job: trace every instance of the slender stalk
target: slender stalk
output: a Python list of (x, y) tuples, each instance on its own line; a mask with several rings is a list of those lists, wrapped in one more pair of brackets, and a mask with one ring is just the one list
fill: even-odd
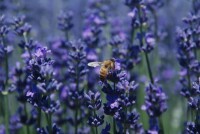
[(114, 86), (114, 92), (116, 89), (116, 83), (114, 81), (113, 88)]
[[(26, 104), (25, 102), (24, 105), (25, 116), (28, 118), (28, 114)], [(29, 134), (30, 134), (30, 130), (28, 125), (26, 123), (26, 133)]]
[(5, 95), (4, 97), (5, 101), (4, 99), (5, 107), (5, 120), (6, 130), (6, 134), (9, 134), (9, 106), (8, 95)]
[(49, 134), (53, 134), (52, 131), (52, 118), (51, 120), (52, 116), (51, 113), (47, 114), (46, 112), (45, 114), (48, 125), (49, 129)]
[[(76, 69), (76, 90), (79, 91), (79, 72), (78, 65), (79, 67), (79, 62), (77, 62)], [(75, 120), (75, 134), (79, 133), (78, 132), (78, 126), (77, 122), (78, 114), (78, 108), (76, 108), (75, 111), (75, 118), (74, 116)], [(78, 104), (78, 100), (77, 99), (76, 104)]]
[(125, 123), (124, 126), (124, 134), (126, 134), (127, 128)]
[[(187, 85), (189, 89), (190, 92), (192, 86), (191, 84), (191, 80), (190, 76), (191, 78), (190, 73), (190, 69), (188, 66), (187, 71), (187, 75), (188, 85)], [(187, 110), (187, 119), (188, 121), (190, 117), (190, 120), (192, 116), (191, 111), (192, 110), (188, 105)], [(189, 64), (189, 54), (186, 50), (185, 54), (186, 52), (187, 61)]]
[[(148, 53), (144, 51), (145, 58), (147, 66), (148, 74), (149, 74), (149, 78), (152, 84), (154, 84), (154, 81), (152, 72), (149, 59)], [(142, 17), (140, 5), (138, 7), (139, 15), (140, 25), (141, 23), (140, 27), (139, 31), (140, 30), (141, 37), (140, 41), (140, 45), (142, 48), (143, 44), (143, 37), (144, 39), (143, 32), (143, 28), (142, 23), (143, 23), (141, 19), (143, 19), (140, 17)], [(159, 119), (159, 124), (161, 129), (160, 130), (162, 133), (163, 131), (163, 124), (161, 119)], [(155, 31), (156, 37), (157, 35), (157, 24), (155, 24)], [(156, 19), (155, 21), (157, 21), (157, 18), (156, 14), (154, 14), (154, 19)], [(156, 118), (160, 118), (162, 117), (158, 117)], [(157, 37), (156, 38), (157, 41)]]
[[(52, 113), (45, 113), (46, 119), (48, 124), (48, 127), (49, 127), (49, 134), (53, 134), (53, 130), (52, 130)], [(49, 98), (49, 100), (48, 100), (48, 105), (50, 105), (50, 98)], [(50, 97), (50, 96), (49, 96)]]
[(160, 130), (161, 132), (159, 133), (164, 134), (164, 127), (162, 121), (162, 116), (161, 116), (157, 118), (159, 118), (159, 125), (161, 129)]
[(79, 62), (77, 62), (76, 69), (76, 90), (79, 91), (79, 70), (78, 65), (79, 67)]
[(113, 116), (113, 134), (116, 134), (116, 122)]
[(50, 129), (50, 134), (53, 134), (52, 127), (52, 115), (53, 114), (49, 113), (49, 124), (48, 122)]
[(151, 68), (148, 55), (146, 52), (144, 52), (145, 56), (145, 58), (147, 66), (149, 77), (150, 80), (153, 85), (154, 83), (154, 82)]
[(75, 120), (75, 134), (77, 134), (78, 130), (77, 120), (78, 116), (78, 109), (76, 107), (75, 114), (75, 118), (74, 116)]
[[(191, 89), (191, 82), (190, 73), (190, 69), (188, 65), (187, 69), (187, 73), (188, 85), (190, 91)], [(190, 62), (189, 55), (189, 54), (186, 50), (185, 54), (186, 52), (187, 62), (189, 63)]]
[(98, 128), (96, 126), (95, 129), (96, 134), (98, 134)]
[[(124, 124), (124, 134), (126, 134), (127, 128), (127, 126), (125, 122)], [(126, 115), (127, 113), (127, 108), (126, 110)]]
[[(23, 33), (23, 36), (26, 46), (28, 45), (28, 42), (27, 33)], [(30, 49), (28, 47), (26, 47), (28, 51), (30, 58), (31, 60), (32, 57)]]
[(38, 110), (38, 117), (37, 124), (40, 129), (41, 125), (41, 109), (40, 108), (36, 109)]
[(190, 69), (188, 68), (187, 76), (188, 82), (188, 86), (190, 90), (191, 88), (191, 82), (190, 73)]
[[(96, 125), (95, 130), (95, 134), (98, 134), (98, 129)], [(95, 109), (94, 112), (94, 116), (97, 116), (96, 111)]]
[[(149, 75), (150, 80), (153, 85), (154, 82), (153, 77), (151, 69), (149, 60), (148, 53), (144, 51), (146, 63), (147, 63), (147, 67)], [(144, 39), (143, 34), (143, 29), (141, 17), (141, 10), (139, 5), (138, 7), (139, 15), (138, 13), (140, 22), (140, 28), (139, 26), (140, 30), (139, 28), (141, 36), (140, 42), (140, 45), (142, 48), (143, 44), (143, 37)]]
[[(6, 93), (4, 97), (4, 101), (5, 105), (4, 103), (5, 107), (5, 120), (6, 130), (6, 134), (9, 134), (9, 98), (7, 97), (9, 97), (7, 93)], [(5, 76), (6, 74), (5, 79), (5, 92), (7, 88), (8, 87), (9, 73), (9, 69), (8, 58), (8, 54), (6, 50), (5, 57)], [(7, 48), (7, 46), (8, 45), (4, 44), (4, 38), (2, 38), (1, 43), (5, 46), (3, 47)]]
[(130, 32), (131, 36), (131, 46), (133, 44), (134, 40), (135, 31), (133, 27), (131, 29), (131, 34)]

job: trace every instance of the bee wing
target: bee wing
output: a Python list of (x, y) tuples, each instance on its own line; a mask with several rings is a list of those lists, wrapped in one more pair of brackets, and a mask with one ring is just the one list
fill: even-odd
[(89, 65), (87, 66), (93, 67), (97, 67), (102, 65), (102, 62), (91, 62), (87, 64)]

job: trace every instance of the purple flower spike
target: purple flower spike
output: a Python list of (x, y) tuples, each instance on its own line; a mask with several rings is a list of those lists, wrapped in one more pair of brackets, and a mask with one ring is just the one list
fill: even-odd
[(146, 111), (149, 116), (152, 117), (158, 117), (164, 112), (167, 110), (167, 105), (166, 100), (167, 102), (167, 97), (163, 91), (162, 88), (155, 85), (149, 84), (148, 88), (147, 86), (146, 89), (145, 104), (140, 108), (145, 111)]

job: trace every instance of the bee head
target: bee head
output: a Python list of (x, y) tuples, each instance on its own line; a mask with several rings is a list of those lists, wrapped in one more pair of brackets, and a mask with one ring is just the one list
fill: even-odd
[(113, 62), (117, 61), (114, 59), (116, 58), (114, 58), (109, 59)]

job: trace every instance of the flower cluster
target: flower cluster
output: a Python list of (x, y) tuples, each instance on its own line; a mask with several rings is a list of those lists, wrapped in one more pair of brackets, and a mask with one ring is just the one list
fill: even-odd
[(88, 104), (86, 104), (89, 109), (89, 111), (90, 109), (92, 113), (93, 111), (93, 115), (89, 116), (88, 123), (91, 126), (96, 127), (96, 128), (104, 123), (104, 115), (100, 116), (97, 115), (97, 111), (101, 108), (101, 102), (102, 102), (100, 98), (100, 94), (99, 92), (95, 93), (94, 93), (91, 91), (89, 91), (89, 93), (85, 95), (85, 96), (87, 103)]
[[(121, 133), (126, 133), (127, 131), (127, 129), (131, 129), (135, 131), (136, 132), (142, 132), (143, 130), (141, 126), (138, 122), (139, 118), (139, 114), (134, 110), (133, 111), (133, 107), (136, 102), (136, 89), (138, 86), (138, 84), (137, 84), (133, 81), (129, 83), (126, 79), (126, 73), (120, 70), (115, 69), (115, 70), (110, 71), (107, 77), (106, 82), (105, 80), (103, 86), (102, 90), (106, 95), (107, 102), (105, 103), (103, 109), (104, 109), (104, 113), (107, 115), (113, 116), (113, 122), (117, 121), (115, 122), (117, 123), (113, 125), (120, 124), (121, 126), (123, 126), (118, 128), (118, 132)], [(117, 130), (114, 125), (114, 132), (117, 132)], [(110, 80), (113, 84), (113, 86), (112, 88), (111, 83), (109, 83)]]
[(167, 110), (166, 100), (167, 98), (165, 94), (163, 92), (162, 88), (157, 86), (153, 85), (150, 84), (147, 88), (146, 86), (146, 92), (147, 94), (145, 98), (145, 105), (142, 106), (142, 110), (148, 111), (147, 112), (150, 117), (158, 117), (164, 112)]
[[(149, 131), (154, 131), (158, 132), (163, 130), (159, 130), (158, 121), (158, 117), (160, 117), (162, 113), (164, 113), (167, 109), (167, 105), (166, 101), (167, 97), (163, 91), (162, 88), (155, 85), (150, 84), (146, 89), (145, 103), (142, 107), (142, 110), (146, 111), (150, 118), (150, 126)], [(162, 127), (161, 125), (160, 127)]]

